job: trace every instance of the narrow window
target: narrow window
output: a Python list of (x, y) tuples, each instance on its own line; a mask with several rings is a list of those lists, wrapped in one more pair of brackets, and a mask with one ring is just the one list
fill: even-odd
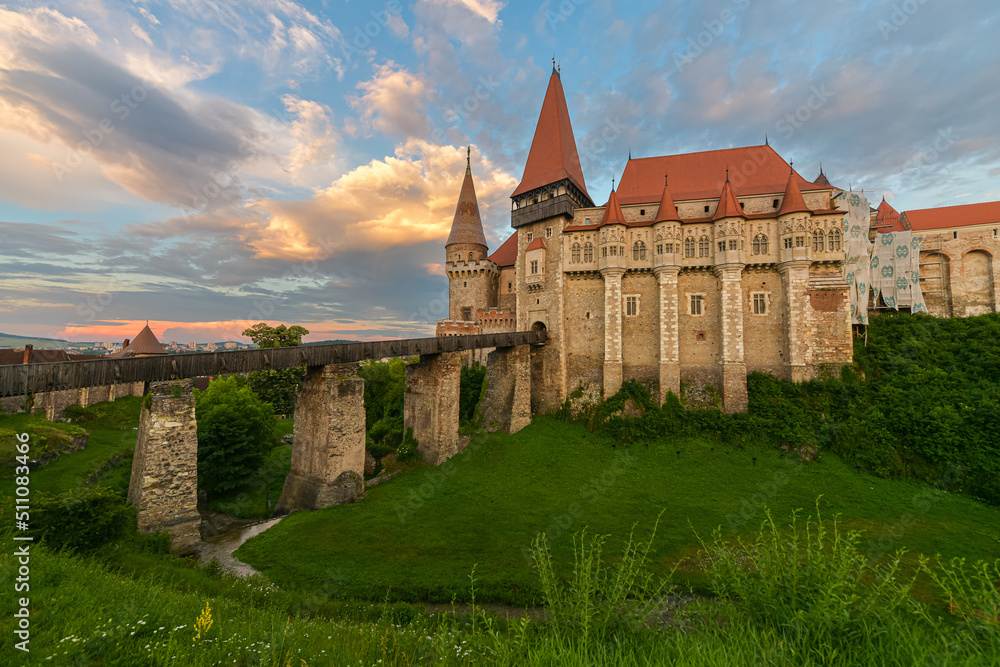
[(657, 244), (656, 248), (656, 252), (658, 256), (664, 254), (663, 249), (663, 244)]
[(793, 238), (789, 237), (784, 239), (784, 248), (786, 249), (790, 249), (793, 247), (792, 243), (792, 239)]
[(579, 243), (574, 243), (572, 247), (571, 254), (571, 263), (579, 263), (581, 260), (581, 247)]
[(690, 315), (701, 315), (703, 310), (703, 305), (704, 295), (691, 295), (690, 300)]
[(547, 238), (551, 238), (552, 234), (552, 229), (553, 228), (549, 227), (546, 230), (546, 236)]
[(463, 287), (467, 287), (467, 282), (466, 280), (463, 284)]
[(724, 240), (718, 242), (718, 252), (721, 252), (720, 253), (725, 251), (725, 247), (726, 245)]
[(797, 248), (801, 248), (805, 247), (805, 237), (800, 235), (795, 237), (795, 247)]
[(705, 205), (704, 208), (704, 212), (707, 213), (709, 212), (709, 205)]
[(616, 246), (611, 246), (610, 250), (611, 252), (611, 256), (617, 256), (617, 251), (618, 247)]
[(606, 258), (607, 256), (607, 247), (602, 247), (602, 257)]
[(685, 250), (684, 251), (685, 257), (689, 257), (691, 258), (695, 257), (695, 242), (692, 236), (685, 239), (684, 246)]
[(729, 242), (729, 250), (737, 250), (738, 248), (738, 240), (736, 239), (730, 239)]
[(957, 232), (953, 232), (953, 239), (958, 239), (958, 232), (956, 231)]
[(471, 311), (471, 307), (462, 307), (462, 317), (463, 321), (471, 321), (472, 317)]
[(821, 230), (815, 230), (813, 233), (813, 252), (824, 252), (825, 248), (824, 245), (825, 233)]
[(531, 260), (530, 265), (530, 270), (531, 274), (537, 274), (538, 272), (538, 260)]
[(777, 209), (779, 204), (779, 200), (778, 199), (774, 199), (772, 205), (773, 208)]
[(591, 223), (591, 218), (585, 218), (585, 223), (586, 225), (590, 225)]
[(637, 296), (626, 296), (626, 316), (633, 316), (637, 315)]
[(640, 209), (640, 216), (644, 216), (645, 214), (645, 209)]
[(706, 236), (702, 236), (699, 240), (699, 257), (710, 257), (710, 239)]
[(592, 243), (588, 242), (584, 246), (584, 254), (583, 252), (585, 262), (593, 262), (594, 257), (593, 254), (593, 247)]
[(468, 261), (471, 262), (473, 261), (473, 254), (471, 251), (468, 256)]
[(512, 290), (512, 282), (509, 282), (508, 285), (508, 289), (509, 291)]
[(646, 248), (645, 243), (641, 241), (637, 241), (633, 247), (633, 259), (638, 260), (642, 259), (643, 261), (646, 257)]
[(758, 255), (767, 254), (768, 250), (768, 241), (766, 235), (759, 234), (754, 237), (752, 245), (752, 250), (754, 255)]
[(530, 232), (527, 232), (526, 240), (530, 243), (533, 239), (533, 233), (529, 231)]
[(842, 246), (841, 233), (839, 229), (834, 228), (830, 230), (828, 239), (829, 243), (829, 251), (840, 251)]
[(753, 293), (752, 296), (753, 310), (753, 314), (761, 315), (766, 314), (766, 299), (764, 293)]

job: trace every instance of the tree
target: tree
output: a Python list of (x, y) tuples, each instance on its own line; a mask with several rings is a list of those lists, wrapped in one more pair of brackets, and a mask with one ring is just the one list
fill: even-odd
[[(293, 414), (298, 387), (305, 375), (305, 367), (287, 369), (256, 371), (248, 374), (248, 384), (260, 399), (272, 405), (277, 414)], [(248, 336), (260, 349), (297, 346), (302, 345), (302, 337), (310, 332), (306, 328), (296, 325), (287, 328), (284, 324), (274, 327), (262, 322), (244, 330), (241, 335)]]
[(204, 392), (195, 391), (198, 440), (198, 463), (199, 485), (209, 494), (220, 494), (236, 489), (253, 477), (261, 467), (269, 450), (280, 442), (273, 407), (259, 399), (240, 376), (232, 376), (215, 379)]

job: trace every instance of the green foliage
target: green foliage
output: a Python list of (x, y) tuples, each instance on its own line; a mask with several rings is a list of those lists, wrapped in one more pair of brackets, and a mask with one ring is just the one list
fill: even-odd
[(236, 489), (257, 473), (270, 449), (278, 444), (280, 436), (272, 407), (258, 398), (256, 394), (237, 377), (223, 377), (213, 381), (205, 392), (195, 391), (198, 438), (198, 464), (199, 486), (211, 496)]
[(403, 420), (403, 411), (406, 363), (404, 359), (398, 358), (384, 362), (372, 361), (363, 363), (359, 371), (359, 377), (365, 380), (365, 401), (368, 450), (379, 463), (386, 454), (395, 452), (399, 461), (397, 449), (404, 441)]
[(414, 436), (412, 427), (407, 427), (402, 441), (396, 449), (396, 460), (401, 462), (412, 461), (419, 458), (419, 452), (417, 448), (418, 443)]
[[(293, 415), (298, 388), (305, 376), (306, 369), (302, 367), (283, 369), (255, 371), (248, 374), (247, 379), (248, 384), (261, 400), (272, 405), (276, 414)], [(297, 324), (287, 328), (284, 324), (273, 328), (265, 323), (259, 323), (244, 330), (241, 335), (248, 336), (261, 349), (298, 346), (302, 345), (302, 337), (310, 332)]]
[(460, 405), (459, 409), (460, 419), (460, 424), (464, 425), (472, 421), (475, 417), (475, 413), (481, 396), (486, 373), (486, 368), (477, 363), (471, 366), (462, 368), (460, 382)]
[(246, 329), (242, 332), (243, 336), (250, 337), (254, 344), (263, 349), (298, 346), (302, 344), (302, 337), (310, 332), (297, 324), (289, 327), (283, 324), (276, 327), (272, 327), (262, 322)]
[(0, 464), (6, 470), (15, 465), (17, 433), (28, 432), (31, 459), (48, 462), (56, 457), (69, 451), (75, 437), (87, 435), (87, 431), (79, 426), (62, 423), (51, 423), (40, 416), (36, 417), (32, 416), (23, 421), (25, 425), (17, 430), (0, 428)]
[(55, 549), (85, 552), (93, 551), (134, 531), (136, 523), (135, 510), (120, 493), (104, 487), (96, 486), (67, 492), (57, 495), (39, 493), (32, 503), (31, 518), (31, 527), (44, 543)]

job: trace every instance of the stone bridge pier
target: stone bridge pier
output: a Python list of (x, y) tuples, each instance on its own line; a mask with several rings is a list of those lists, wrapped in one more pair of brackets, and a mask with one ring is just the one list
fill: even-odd
[(291, 467), (275, 510), (275, 515), (283, 515), (298, 509), (317, 509), (351, 502), (364, 494), (364, 465), (366, 438), (366, 418), (364, 404), (364, 380), (357, 376), (358, 363), (309, 367), (298, 394), (294, 416), (293, 445)]
[(436, 354), (421, 355), (418, 363), (407, 365), (404, 394), (404, 429), (412, 428), (418, 444), (418, 450), (424, 461), (432, 465), (439, 465), (458, 452), (460, 407), (461, 352), (451, 352)]
[(138, 510), (138, 530), (143, 533), (151, 533), (166, 528), (171, 535), (172, 548), (179, 553), (191, 553), (201, 540), (200, 532), (201, 518), (197, 508), (197, 428), (195, 416), (195, 406), (191, 380), (151, 382), (142, 406), (128, 494), (128, 499)]

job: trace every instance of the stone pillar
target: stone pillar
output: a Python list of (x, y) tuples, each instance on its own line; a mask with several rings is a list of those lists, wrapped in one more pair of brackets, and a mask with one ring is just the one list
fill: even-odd
[(458, 452), (460, 375), (461, 369), (461, 352), (452, 352), (440, 354), (421, 355), (419, 363), (407, 365), (404, 398), (404, 429), (412, 427), (422, 459), (432, 465), (439, 465)]
[(797, 260), (779, 263), (779, 268), (785, 288), (787, 315), (787, 354), (788, 376), (792, 381), (799, 382), (809, 379), (811, 375), (808, 370), (806, 326), (807, 322), (809, 271), (809, 261)]
[(720, 313), (722, 382), (723, 396), (723, 410), (727, 412), (743, 412), (747, 410), (748, 404), (743, 338), (744, 329), (743, 321), (742, 280), (743, 264), (730, 263), (716, 266), (715, 271), (721, 283), (721, 302)]
[(680, 388), (678, 290), (678, 282), (679, 266), (659, 266), (654, 269), (658, 280), (659, 312), (659, 401), (663, 404), (668, 390), (680, 397)]
[(129, 488), (128, 499), (138, 509), (138, 528), (141, 533), (150, 533), (165, 528), (171, 533), (173, 550), (182, 553), (190, 553), (200, 543), (201, 517), (197, 509), (197, 428), (195, 416), (195, 403), (190, 380), (151, 383), (142, 407)]
[(356, 376), (358, 364), (335, 364), (309, 368), (298, 392), (294, 416), (293, 445), (291, 467), (275, 510), (275, 515), (283, 515), (299, 509), (319, 509), (330, 506), (349, 503), (364, 494), (364, 470), (366, 427), (364, 400), (364, 380)]
[(488, 427), (498, 423), (503, 430), (512, 435), (531, 423), (531, 352), (529, 344), (506, 348), (498, 348), (489, 354), (486, 369), (484, 393), (479, 410), (483, 418), (483, 425)]
[(605, 344), (603, 378), (603, 395), (605, 399), (614, 395), (621, 387), (623, 378), (622, 331), (622, 277), (625, 269), (619, 268), (606, 268), (601, 271), (605, 286), (605, 328), (604, 332)]

